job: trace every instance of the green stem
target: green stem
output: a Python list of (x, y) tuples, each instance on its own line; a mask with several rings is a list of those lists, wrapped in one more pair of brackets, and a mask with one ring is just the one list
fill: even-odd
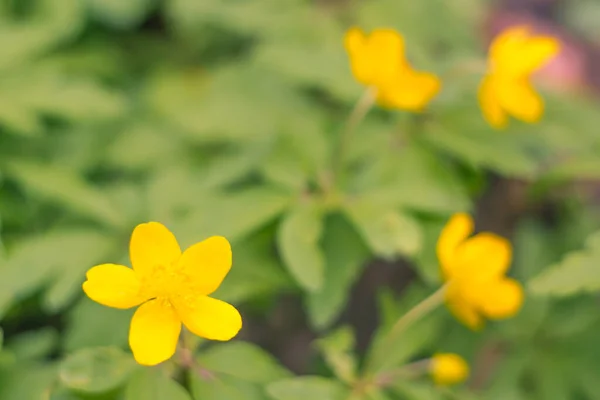
[(413, 379), (423, 375), (429, 371), (431, 363), (431, 359), (424, 359), (407, 364), (399, 368), (381, 373), (375, 377), (374, 382), (377, 387), (384, 388), (400, 379)]
[(419, 303), (400, 318), (396, 322), (387, 335), (381, 341), (376, 344), (371, 357), (369, 359), (365, 371), (370, 372), (382, 361), (389, 352), (390, 348), (403, 332), (409, 327), (443, 303), (447, 285), (445, 285)]
[(338, 148), (334, 160), (333, 169), (334, 183), (341, 173), (345, 159), (347, 155), (349, 144), (352, 134), (361, 121), (362, 121), (374, 104), (376, 99), (377, 89), (373, 87), (369, 87), (365, 91), (354, 107), (348, 119), (344, 128), (339, 136)]

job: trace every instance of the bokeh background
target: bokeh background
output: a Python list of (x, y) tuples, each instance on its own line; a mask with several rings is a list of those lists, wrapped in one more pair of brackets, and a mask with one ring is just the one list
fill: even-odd
[[(338, 351), (360, 363), (374, 336), (440, 284), (434, 243), (452, 212), (472, 211), (479, 228), (509, 237), (516, 249), (511, 273), (528, 288), (526, 306), (515, 319), (490, 324), (483, 332), (471, 333), (442, 308), (410, 329), (389, 355), (397, 365), (442, 351), (461, 353), (473, 367), (470, 380), (456, 390), (437, 389), (426, 379), (397, 382), (370, 400), (512, 399), (555, 400), (600, 399), (600, 308), (594, 292), (600, 289), (600, 192), (600, 3), (596, 0), (355, 0), (0, 0), (0, 333), (0, 400), (186, 399), (164, 376), (170, 365), (145, 371), (133, 365), (127, 345), (128, 324), (133, 311), (112, 310), (91, 302), (80, 290), (87, 268), (102, 262), (128, 263), (128, 237), (136, 224), (154, 219), (168, 225), (184, 247), (217, 233), (234, 243), (234, 267), (216, 296), (240, 307), (245, 325), (236, 342), (214, 345), (203, 342), (197, 356), (206, 373), (185, 381), (195, 400), (294, 400), (320, 397), (319, 392), (269, 390), (269, 384), (283, 377), (320, 374), (328, 382), (336, 379), (327, 356)], [(351, 137), (344, 181), (337, 185), (331, 183), (331, 161), (341, 129), (363, 89), (352, 78), (343, 44), (344, 31), (353, 24), (364, 28), (393, 27), (404, 34), (409, 58), (416, 68), (441, 75), (445, 87), (423, 115), (416, 116), (400, 111), (373, 109)], [(546, 100), (546, 114), (538, 125), (513, 122), (507, 131), (494, 131), (482, 118), (475, 96), (490, 39), (505, 27), (524, 23), (562, 40), (563, 52), (535, 78)]]

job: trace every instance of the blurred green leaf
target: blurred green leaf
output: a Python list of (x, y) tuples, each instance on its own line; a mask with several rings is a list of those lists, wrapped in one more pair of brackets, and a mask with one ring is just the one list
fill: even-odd
[(45, 166), (38, 163), (12, 160), (9, 164), (7, 172), (22, 185), (27, 189), (51, 201), (72, 209), (77, 212), (92, 218), (101, 223), (117, 226), (123, 225), (123, 219), (100, 190), (94, 187), (72, 171), (55, 166)]
[[(433, 123), (426, 128), (426, 133), (420, 137), (432, 145), (455, 156), (462, 162), (489, 169), (499, 172), (507, 176), (532, 178), (539, 173), (540, 161), (536, 159), (536, 155), (530, 148), (530, 142), (534, 138), (523, 135), (503, 135), (488, 128), (482, 118), (474, 113), (460, 110), (455, 110), (447, 115), (442, 123)], [(462, 117), (466, 120), (457, 120)]]
[(348, 384), (352, 384), (355, 380), (357, 376), (357, 360), (354, 354), (355, 338), (352, 330), (349, 326), (344, 326), (331, 333), (325, 337), (316, 341), (317, 346), (323, 354), (328, 365), (340, 380)]
[(375, 254), (387, 259), (392, 259), (398, 255), (413, 256), (421, 249), (422, 241), (422, 231), (417, 221), (408, 215), (397, 210), (382, 208), (377, 202), (367, 198), (361, 198), (347, 203), (344, 208), (348, 216)]
[(142, 170), (151, 170), (160, 168), (167, 164), (172, 163), (180, 159), (183, 148), (177, 139), (167, 132), (158, 127), (147, 122), (137, 122), (132, 125), (128, 125), (120, 132), (110, 147), (108, 157), (112, 164), (121, 167)]
[(445, 398), (439, 390), (431, 384), (427, 384), (414, 382), (404, 382), (400, 381), (395, 383), (392, 387), (394, 392), (403, 399), (408, 400), (441, 400)]
[(252, 299), (262, 295), (276, 294), (283, 290), (294, 288), (295, 283), (285, 270), (280, 259), (276, 255), (272, 245), (273, 239), (272, 230), (267, 227), (267, 232), (260, 232), (251, 236), (245, 240), (233, 245), (233, 254), (236, 261), (233, 267), (215, 294), (217, 298), (222, 299), (234, 304)]
[(142, 368), (135, 372), (128, 381), (125, 391), (124, 400), (191, 400), (191, 397), (182, 386), (168, 377), (164, 372), (159, 369), (153, 368)]
[(323, 284), (325, 264), (323, 253), (319, 246), (319, 241), (322, 234), (323, 214), (316, 204), (300, 204), (285, 215), (277, 233), (277, 239), (278, 247), (285, 265), (296, 280), (303, 288), (309, 291), (319, 290)]
[(247, 382), (261, 384), (265, 384), (277, 380), (289, 377), (292, 374), (279, 364), (275, 358), (264, 350), (257, 346), (248, 342), (237, 341), (233, 341), (228, 343), (218, 344), (203, 352), (198, 357), (198, 362), (203, 367), (214, 373), (225, 374)]
[(597, 267), (600, 260), (600, 233), (596, 233), (587, 239), (586, 249), (569, 253), (558, 263), (548, 267), (537, 276), (529, 281), (528, 286), (532, 294), (539, 295), (564, 296), (573, 295), (580, 292), (592, 292), (600, 290), (600, 271)]
[(325, 220), (325, 229), (321, 243), (324, 255), (325, 263), (324, 279), (323, 286), (318, 290), (307, 293), (306, 303), (309, 320), (316, 329), (323, 329), (329, 326), (339, 315), (345, 306), (352, 286), (358, 277), (370, 254), (363, 241), (349, 222), (340, 215), (333, 215)]
[(470, 201), (467, 194), (465, 185), (454, 166), (417, 143), (399, 149), (389, 145), (361, 161), (368, 165), (356, 175), (352, 184), (352, 190), (361, 193), (365, 193), (371, 201), (375, 201), (379, 204), (388, 208), (395, 207), (425, 212), (446, 214), (461, 211), (466, 211), (470, 206)]
[(7, 350), (11, 351), (19, 360), (42, 358), (49, 355), (55, 348), (59, 338), (58, 333), (55, 328), (47, 327), (37, 330), (23, 333), (13, 338), (7, 346)]
[(84, 280), (84, 272), (100, 261), (111, 250), (112, 242), (109, 238), (93, 230), (78, 230), (72, 229), (61, 231), (49, 231), (45, 235), (31, 236), (19, 242), (11, 249), (7, 262), (0, 270), (0, 289), (12, 295), (6, 298), (7, 304), (0, 303), (0, 314), (10, 301), (23, 298), (27, 296), (44, 284), (51, 283), (50, 288), (46, 293), (43, 299), (45, 308), (54, 311), (65, 306), (81, 288), (81, 284)]
[(8, 367), (0, 367), (0, 399), (5, 400), (31, 400), (48, 398), (52, 386), (56, 378), (56, 367), (52, 364), (19, 363)]
[(135, 309), (123, 310), (110, 308), (99, 304), (86, 297), (82, 297), (75, 307), (71, 309), (67, 315), (67, 323), (65, 332), (63, 337), (64, 349), (69, 352), (89, 347), (114, 346), (125, 348), (128, 343), (128, 338), (129, 324)]
[[(442, 329), (443, 319), (434, 313), (426, 316), (407, 327), (387, 349), (385, 359), (375, 360), (379, 365), (373, 365), (373, 371), (382, 371), (389, 370), (406, 362), (430, 346), (437, 338), (437, 333)], [(405, 292), (399, 302), (390, 290), (380, 289), (377, 294), (381, 310), (382, 318), (376, 337), (376, 343), (382, 340), (398, 319), (427, 296), (429, 291), (417, 285), (413, 285)], [(373, 358), (374, 354), (372, 350), (368, 357)], [(371, 349), (377, 348), (374, 344)]]
[[(356, 24), (367, 29), (375, 29), (383, 26), (396, 29), (405, 35), (407, 44), (407, 51), (411, 58), (421, 61), (424, 56), (420, 53), (432, 53), (437, 45), (446, 48), (450, 54), (459, 53), (459, 54), (478, 45), (475, 39), (477, 35), (476, 25), (485, 11), (484, 2), (477, 0), (460, 0), (456, 2), (446, 2), (442, 0), (425, 0), (417, 2), (399, 2), (392, 0), (377, 0), (356, 4), (355, 10), (357, 18)], [(420, 23), (427, 20), (427, 24)]]
[(199, 143), (208, 143), (234, 141), (236, 142), (269, 137), (284, 129), (298, 125), (305, 126), (305, 118), (298, 112), (306, 108), (306, 100), (266, 69), (246, 63), (241, 63), (216, 69), (212, 74), (200, 69), (188, 70), (165, 70), (157, 73), (148, 87), (148, 99), (151, 109), (158, 115), (169, 121), (188, 137)]
[(234, 242), (244, 239), (247, 235), (270, 222), (282, 213), (289, 205), (292, 199), (289, 194), (265, 185), (258, 187), (223, 193), (208, 192), (204, 198), (198, 198), (195, 209), (179, 221), (173, 224), (173, 231), (177, 233), (178, 238), (184, 247), (212, 235), (221, 235), (226, 237), (229, 241)]
[[(191, 390), (195, 400), (265, 400), (266, 396), (260, 386), (246, 382), (231, 376), (221, 376), (217, 377), (206, 372), (206, 377), (196, 373), (192, 378)], [(246, 366), (248, 369), (252, 366)]]
[(146, 16), (151, 12), (155, 4), (155, 0), (133, 0), (125, 2), (117, 0), (86, 0), (87, 6), (94, 17), (112, 27), (120, 29), (130, 29), (141, 23)]
[(26, 62), (40, 55), (72, 37), (82, 29), (84, 20), (84, 12), (81, 1), (76, 0), (38, 0), (30, 19), (24, 23), (3, 24), (2, 34), (0, 34), (0, 70), (4, 70)]
[(100, 393), (108, 391), (124, 385), (136, 366), (132, 357), (116, 347), (100, 347), (98, 348), (86, 348), (78, 351), (70, 355), (61, 363), (60, 367), (59, 376), (62, 383), (69, 388), (85, 393)]
[(423, 245), (421, 246), (421, 250), (416, 256), (414, 260), (414, 266), (421, 279), (432, 286), (437, 286), (441, 284), (441, 277), (439, 263), (436, 250), (437, 242), (441, 232), (447, 221), (446, 219), (437, 219), (433, 220), (429, 220), (419, 221), (423, 232)]
[(286, 379), (272, 383), (267, 386), (267, 391), (273, 400), (304, 400), (309, 399), (332, 400), (344, 400), (349, 394), (349, 390), (343, 385), (337, 381), (315, 376), (305, 376)]

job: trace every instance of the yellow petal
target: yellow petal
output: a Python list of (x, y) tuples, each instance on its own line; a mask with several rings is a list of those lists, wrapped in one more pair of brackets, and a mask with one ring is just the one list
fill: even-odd
[(494, 74), (497, 74), (515, 79), (527, 78), (534, 72), (542, 67), (558, 54), (561, 47), (560, 41), (552, 36), (533, 35), (528, 27), (519, 26), (507, 29), (495, 38), (490, 48), (490, 63)]
[(443, 229), (438, 240), (436, 249), (443, 275), (446, 280), (450, 279), (459, 267), (456, 263), (456, 251), (458, 247), (472, 232), (474, 227), (472, 218), (468, 214), (462, 213), (456, 213), (449, 221)]
[(520, 52), (527, 42), (529, 35), (529, 28), (525, 26), (514, 26), (504, 30), (494, 38), (490, 46), (489, 57), (490, 63), (494, 73), (504, 71), (509, 71), (511, 66), (515, 65), (515, 61), (518, 61), (517, 56)]
[(524, 292), (520, 283), (513, 279), (506, 278), (487, 286), (481, 294), (479, 307), (486, 316), (491, 319), (501, 319), (514, 316), (520, 309), (524, 301)]
[(186, 296), (171, 299), (176, 308), (178, 314), (184, 324), (190, 331), (199, 336), (212, 340), (226, 341), (232, 339), (238, 333), (242, 326), (242, 319), (240, 313), (231, 305), (223, 301), (205, 296), (200, 296), (192, 299)]
[(455, 317), (467, 327), (473, 330), (479, 330), (483, 327), (484, 321), (482, 317), (474, 305), (468, 300), (463, 297), (464, 293), (464, 285), (455, 281), (450, 284), (446, 293), (446, 304), (448, 308)]
[(140, 364), (149, 366), (158, 364), (172, 357), (175, 352), (177, 343), (181, 329), (181, 323), (173, 307), (167, 300), (155, 299), (145, 303), (137, 309), (132, 319), (129, 334), (129, 343), (136, 361)]
[(373, 85), (378, 86), (394, 78), (405, 65), (404, 56), (404, 42), (402, 36), (397, 32), (391, 29), (377, 29), (367, 36), (358, 28), (352, 28), (347, 31), (345, 38), (345, 46), (349, 54), (352, 72), (356, 79), (365, 85), (369, 86)]
[(469, 372), (469, 367), (465, 360), (456, 354), (450, 353), (435, 354), (431, 359), (430, 372), (435, 383), (439, 385), (450, 385), (460, 383), (467, 379)]
[(494, 279), (500, 278), (509, 268), (512, 257), (512, 246), (508, 240), (492, 233), (486, 232), (482, 232), (463, 242), (457, 249), (455, 255), (455, 262), (460, 265), (460, 274), (468, 274), (470, 278), (477, 282), (485, 282)]
[(506, 113), (502, 108), (494, 88), (494, 82), (492, 77), (488, 76), (483, 79), (478, 91), (478, 100), (483, 113), (483, 115), (487, 122), (493, 127), (499, 129), (505, 128), (508, 122), (508, 119)]
[(140, 294), (140, 283), (133, 270), (125, 266), (112, 264), (104, 264), (93, 267), (89, 270), (86, 275), (87, 280), (83, 283), (83, 289), (89, 298), (97, 302), (106, 306), (123, 309), (131, 308), (140, 304), (147, 299)]
[(530, 83), (525, 80), (509, 82), (497, 86), (497, 92), (499, 101), (502, 108), (515, 117), (529, 123), (537, 122), (542, 117), (544, 106), (543, 101), (533, 88)]
[(561, 45), (559, 41), (555, 38), (547, 36), (534, 36), (529, 38), (520, 50), (520, 59), (514, 61), (511, 73), (518, 76), (527, 77), (531, 74), (545, 65), (555, 57), (559, 53)]
[(186, 277), (186, 284), (187, 288), (181, 288), (199, 295), (207, 295), (213, 293), (219, 286), (231, 268), (232, 262), (232, 256), (231, 247), (228, 241), (224, 237), (218, 236), (213, 236), (188, 248), (181, 257), (178, 266), (178, 271)]
[(410, 71), (409, 69), (405, 69), (395, 80), (388, 85), (381, 86), (380, 88), (378, 100), (381, 105), (391, 108), (395, 108), (417, 112), (422, 111), (423, 109), (439, 91), (441, 87), (441, 83), (438, 77), (430, 73)]
[(163, 271), (172, 267), (173, 264), (178, 261), (181, 251), (176, 239), (172, 233), (163, 225), (157, 222), (151, 222), (138, 225), (133, 231), (130, 243), (130, 256), (133, 268), (138, 275), (145, 279), (155, 274), (158, 269)]

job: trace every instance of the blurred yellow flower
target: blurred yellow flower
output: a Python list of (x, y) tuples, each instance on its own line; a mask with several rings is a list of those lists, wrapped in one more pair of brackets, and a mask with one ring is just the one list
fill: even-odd
[(440, 353), (431, 358), (430, 373), (435, 383), (441, 385), (451, 385), (460, 383), (466, 380), (469, 374), (469, 367), (467, 363), (463, 358), (456, 354), (450, 353)]
[(182, 322), (193, 334), (212, 340), (228, 340), (234, 337), (242, 327), (241, 315), (231, 304), (207, 296), (216, 290), (231, 268), (232, 258), (230, 243), (224, 238), (219, 236), (211, 237), (190, 247), (182, 253), (175, 236), (164, 226), (156, 221), (137, 225), (133, 232), (130, 243), (130, 257), (133, 269), (122, 265), (104, 264), (93, 267), (87, 273), (87, 279), (83, 284), (83, 290), (92, 300), (110, 307), (125, 309), (140, 305), (133, 316), (129, 333), (129, 343), (136, 361), (143, 365), (155, 365), (168, 359), (174, 354), (181, 329)]
[(560, 50), (560, 42), (555, 38), (547, 36), (534, 36), (527, 27), (520, 26), (507, 29), (495, 38), (490, 47), (488, 61), (488, 72), (480, 84), (479, 93), (479, 101), (485, 118), (493, 127), (502, 128), (508, 124), (508, 115), (529, 123), (537, 122), (542, 116), (544, 107), (543, 100), (534, 89), (530, 81), (530, 76), (557, 55)]
[(360, 83), (375, 89), (378, 103), (385, 107), (402, 109), (415, 112), (421, 111), (434, 96), (439, 92), (441, 85), (440, 81), (434, 74), (414, 71), (405, 58), (404, 40), (401, 34), (391, 29), (376, 29), (368, 36), (361, 30), (357, 28), (350, 28), (345, 35), (345, 46), (350, 58), (351, 69), (354, 76)]
[(437, 243), (437, 252), (441, 267), (442, 274), (448, 285), (445, 296), (448, 307), (459, 320), (472, 329), (476, 330), (482, 327), (484, 322), (484, 317), (491, 319), (500, 319), (510, 317), (516, 314), (521, 307), (524, 300), (524, 295), (522, 287), (517, 281), (505, 276), (511, 262), (512, 250), (510, 243), (505, 239), (489, 232), (483, 232), (469, 238), (474, 229), (472, 218), (468, 214), (458, 213), (453, 216), (444, 228)]

